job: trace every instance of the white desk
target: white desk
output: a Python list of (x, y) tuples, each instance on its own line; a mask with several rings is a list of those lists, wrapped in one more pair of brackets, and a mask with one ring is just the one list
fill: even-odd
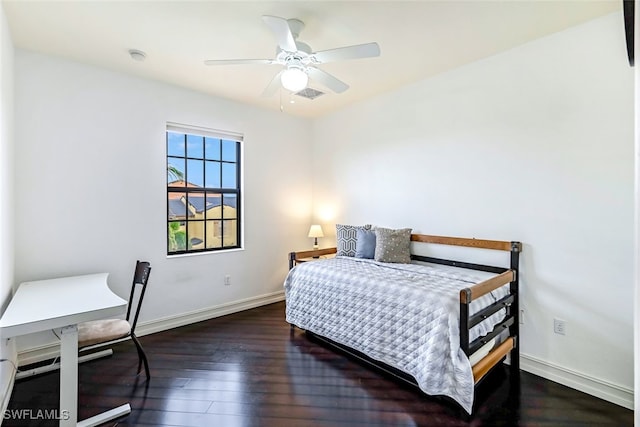
[(129, 413), (131, 409), (127, 404), (77, 423), (78, 377), (78, 341), (77, 324), (87, 321), (120, 316), (125, 311), (127, 302), (112, 292), (107, 285), (107, 273), (95, 274), (21, 283), (0, 320), (0, 338), (5, 339), (51, 329), (57, 329), (61, 341), (60, 358), (60, 426), (93, 426)]

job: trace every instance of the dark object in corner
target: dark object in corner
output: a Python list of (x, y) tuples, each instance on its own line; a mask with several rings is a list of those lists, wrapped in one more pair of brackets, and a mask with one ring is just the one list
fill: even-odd
[(623, 0), (623, 9), (626, 43), (628, 58), (630, 66), (634, 67), (634, 32), (635, 24), (634, 20), (635, 8), (635, 0)]

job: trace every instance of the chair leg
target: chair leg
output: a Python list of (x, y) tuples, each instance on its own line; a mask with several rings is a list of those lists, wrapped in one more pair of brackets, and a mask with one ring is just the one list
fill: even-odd
[(136, 336), (132, 334), (131, 337), (136, 347), (138, 353), (139, 359), (138, 370), (138, 374), (140, 374), (142, 362), (144, 365), (147, 380), (151, 379), (150, 378), (150, 375), (148, 363), (146, 355), (139, 341)]

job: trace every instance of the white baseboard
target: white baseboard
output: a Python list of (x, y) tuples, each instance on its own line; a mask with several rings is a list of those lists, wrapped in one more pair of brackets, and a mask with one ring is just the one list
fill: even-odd
[(275, 292), (258, 296), (235, 301), (204, 309), (194, 311), (138, 324), (136, 331), (136, 336), (141, 336), (166, 330), (234, 313), (285, 300), (284, 291)]
[[(273, 303), (284, 300), (284, 291), (278, 291), (269, 294), (265, 294), (215, 306), (141, 323), (136, 327), (136, 336), (142, 336), (218, 317)], [(22, 366), (54, 358), (59, 356), (59, 345), (55, 343), (45, 345), (24, 350), (18, 354), (18, 365)]]
[(567, 368), (558, 366), (532, 356), (520, 354), (520, 365), (521, 369), (544, 378), (613, 403), (632, 410), (634, 409), (634, 393), (633, 389), (590, 376)]

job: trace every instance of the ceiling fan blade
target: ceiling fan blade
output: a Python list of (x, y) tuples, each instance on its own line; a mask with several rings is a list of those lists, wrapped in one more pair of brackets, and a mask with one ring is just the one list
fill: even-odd
[(343, 82), (326, 72), (317, 68), (313, 67), (307, 67), (307, 74), (314, 80), (320, 83), (336, 93), (341, 93), (346, 91), (350, 86)]
[(375, 42), (369, 43), (338, 48), (326, 50), (314, 53), (311, 55), (317, 62), (321, 63), (334, 62), (332, 61), (355, 59), (372, 57), (376, 57), (380, 55), (380, 50), (379, 45)]
[(281, 70), (280, 72), (276, 74), (269, 84), (267, 86), (263, 92), (261, 96), (264, 97), (270, 97), (274, 95), (281, 86), (281, 76), (284, 71), (285, 70)]
[(204, 63), (206, 65), (231, 65), (252, 64), (273, 64), (277, 62), (269, 59), (231, 59), (229, 60), (205, 60)]
[(275, 35), (278, 45), (281, 49), (290, 52), (295, 52), (298, 50), (293, 36), (288, 23), (286, 19), (279, 17), (267, 15), (263, 15), (262, 18), (265, 23)]

